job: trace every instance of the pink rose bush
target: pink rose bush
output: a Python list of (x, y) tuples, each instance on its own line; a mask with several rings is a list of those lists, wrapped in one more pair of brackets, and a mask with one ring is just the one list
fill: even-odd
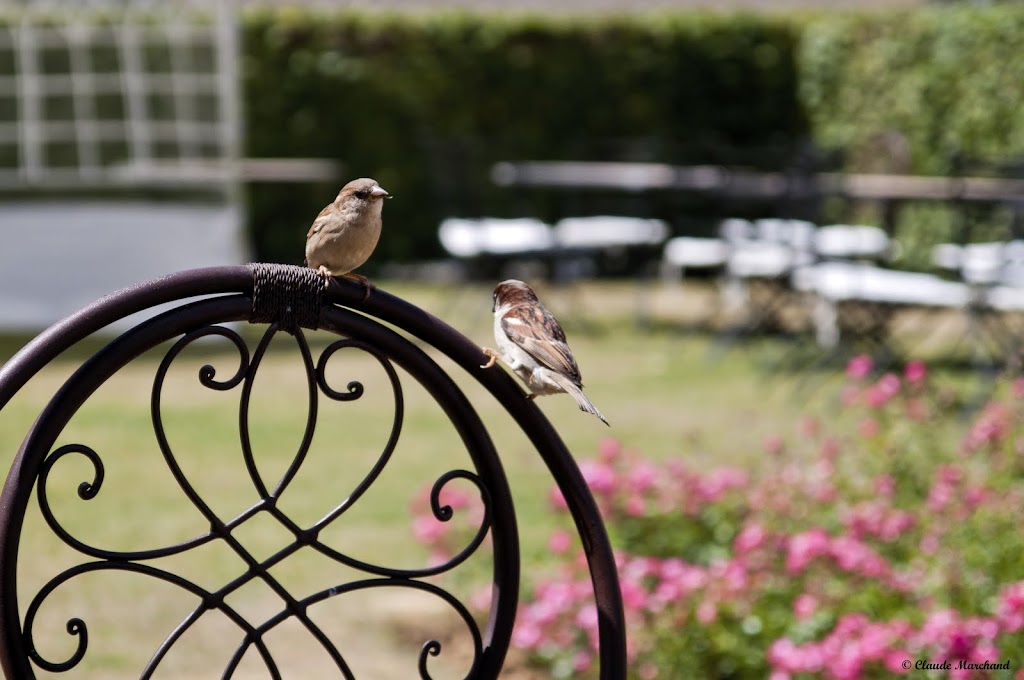
[[(970, 669), (971, 664), (1008, 662), (1012, 672), (1024, 670), (1024, 440), (1024, 383), (1007, 384), (968, 422), (954, 392), (936, 387), (924, 364), (912, 361), (903, 371), (872, 379), (873, 367), (866, 356), (850, 361), (840, 411), (828, 425), (804, 418), (792, 437), (776, 436), (765, 442), (766, 464), (751, 472), (729, 467), (706, 469), (682, 458), (652, 461), (610, 439), (601, 445), (597, 458), (579, 462), (615, 544), (628, 630), (631, 677), (647, 679), (687, 677), (858, 679), (901, 674), (962, 679), (991, 677), (991, 671)], [(550, 549), (562, 562), (559, 573), (534, 583), (520, 607), (513, 643), (558, 677), (597, 677), (597, 619), (585, 560), (577, 540), (560, 527), (551, 538)], [(437, 553), (446, 538), (420, 527), (417, 534)], [(950, 670), (922, 672), (917, 663), (950, 664)], [(565, 512), (565, 502), (555, 490), (550, 496), (555, 512)]]

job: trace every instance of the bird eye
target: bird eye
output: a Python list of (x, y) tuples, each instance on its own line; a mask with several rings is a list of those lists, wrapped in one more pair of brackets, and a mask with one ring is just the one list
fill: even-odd
[(361, 199), (365, 199), (369, 197), (371, 191), (364, 189), (356, 192), (357, 197)]

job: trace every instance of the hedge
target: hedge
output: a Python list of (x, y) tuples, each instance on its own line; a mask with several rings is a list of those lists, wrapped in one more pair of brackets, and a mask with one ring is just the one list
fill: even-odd
[[(1006, 4), (987, 7), (936, 7), (886, 14), (840, 14), (825, 16), (807, 24), (798, 53), (801, 101), (818, 144), (847, 148), (848, 168), (875, 170), (878, 136), (896, 131), (906, 139), (908, 154), (903, 172), (942, 175), (952, 172), (955, 155), (998, 161), (1024, 155), (1024, 61), (1020, 57), (1024, 25), (1024, 5)], [(912, 205), (903, 210), (896, 234), (904, 249), (903, 265), (914, 269), (930, 266), (930, 246), (941, 241), (965, 237), (977, 241), (1008, 237), (1009, 216), (1001, 208), (976, 207), (965, 213), (955, 206), (932, 203)], [(984, 168), (974, 167), (969, 174), (987, 173)]]
[[(440, 256), (435, 230), (443, 214), (536, 214), (550, 219), (559, 208), (556, 197), (519, 193), (493, 187), (488, 176), (489, 165), (498, 160), (598, 157), (610, 153), (640, 154), (645, 159), (687, 162), (717, 162), (724, 149), (788, 146), (808, 134), (807, 123), (797, 99), (796, 58), (797, 32), (792, 21), (772, 17), (686, 14), (588, 20), (463, 14), (399, 15), (311, 12), (286, 9), (250, 12), (245, 19), (245, 80), (249, 156), (315, 156), (339, 159), (347, 177), (372, 176), (396, 196), (386, 206), (386, 233), (373, 262)], [(305, 188), (262, 186), (251, 192), (251, 215), (258, 258), (297, 262), (301, 257), (301, 240), (310, 220), (338, 189), (334, 185)], [(666, 217), (677, 206), (663, 196), (656, 210)]]
[(957, 151), (988, 158), (1000, 158), (1024, 152), (1024, 61), (1020, 58), (1024, 29), (1024, 7), (1010, 4), (983, 8), (932, 8), (888, 14), (838, 14), (807, 23), (799, 53), (800, 95), (817, 140), (823, 144), (856, 149), (870, 143), (871, 137), (888, 130), (899, 130), (910, 142), (912, 171), (925, 174), (945, 174), (950, 168), (950, 157)]

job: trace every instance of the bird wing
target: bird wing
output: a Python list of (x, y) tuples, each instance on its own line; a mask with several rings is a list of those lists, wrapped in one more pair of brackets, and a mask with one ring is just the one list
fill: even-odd
[(501, 326), (508, 338), (544, 366), (567, 377), (577, 384), (581, 383), (580, 372), (568, 344), (563, 330), (557, 320), (540, 304), (533, 305), (518, 305), (502, 315)]
[(328, 204), (317, 216), (307, 234), (306, 238), (307, 240), (321, 229), (332, 209), (333, 204)]

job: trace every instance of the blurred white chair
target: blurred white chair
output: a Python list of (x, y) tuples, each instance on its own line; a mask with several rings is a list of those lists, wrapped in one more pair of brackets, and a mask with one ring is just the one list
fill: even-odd
[(605, 216), (572, 217), (561, 219), (555, 226), (555, 238), (560, 248), (567, 249), (594, 249), (623, 248), (643, 246), (657, 246), (662, 244), (669, 235), (668, 225), (663, 220), (625, 216)]
[(819, 227), (814, 233), (813, 242), (814, 253), (820, 258), (834, 260), (867, 260), (877, 262), (887, 260), (891, 255), (894, 244), (884, 230), (876, 226), (862, 225), (846, 225), (838, 224)]
[(752, 222), (736, 218), (727, 218), (720, 223), (719, 232), (730, 248), (725, 270), (726, 280), (722, 290), (722, 306), (730, 316), (741, 312), (745, 319), (741, 326), (732, 330), (748, 332), (771, 326), (782, 327), (782, 314), (793, 297), (788, 278), (794, 268), (810, 264), (814, 258), (812, 247), (815, 228), (813, 223), (802, 220), (775, 218), (763, 218)]
[(738, 242), (753, 240), (755, 237), (755, 231), (753, 222), (740, 218), (725, 218), (719, 224), (718, 230), (720, 237), (730, 244), (734, 244)]
[(915, 306), (957, 308), (967, 305), (971, 298), (970, 288), (963, 283), (948, 281), (927, 273), (901, 271), (882, 268), (868, 263), (846, 262), (825, 262), (798, 269), (793, 273), (792, 282), (796, 290), (814, 295), (813, 318), (817, 342), (823, 347), (835, 348), (841, 339), (838, 316), (839, 306), (844, 303), (864, 303), (879, 306), (882, 310), (860, 318), (860, 324), (850, 327), (849, 331), (888, 347), (888, 311), (899, 306)]
[(727, 270), (733, 276), (741, 278), (782, 278), (795, 267), (810, 264), (813, 260), (812, 250), (815, 228), (813, 223), (801, 220), (770, 218), (759, 219), (754, 222), (729, 217), (720, 224), (720, 235), (731, 246)]
[[(674, 237), (667, 241), (663, 250), (661, 265), (661, 275), (663, 283), (680, 285), (683, 281), (687, 271), (698, 270), (713, 272), (720, 272), (728, 261), (730, 246), (724, 240), (716, 238), (682, 237)], [(710, 307), (703, 315), (709, 319), (717, 314), (718, 306), (711, 297)]]
[(729, 259), (730, 245), (722, 239), (714, 238), (684, 237), (673, 237), (666, 242), (662, 257), (662, 271), (664, 279), (678, 281), (684, 277), (686, 270), (699, 269), (715, 269), (723, 267)]
[(559, 220), (554, 227), (555, 238), (558, 254), (556, 261), (556, 279), (563, 281), (573, 281), (593, 276), (598, 270), (598, 262), (601, 258), (608, 264), (621, 267), (638, 267), (642, 277), (646, 275), (657, 260), (660, 248), (669, 235), (668, 225), (663, 220), (630, 216), (598, 215), (596, 216), (570, 217)]
[(1003, 282), (1004, 272), (1013, 268), (1008, 265), (1020, 262), (1020, 250), (1024, 242), (996, 242), (976, 243), (963, 245), (948, 243), (937, 244), (932, 250), (932, 261), (938, 267), (954, 273), (965, 282), (974, 285), (984, 286), (997, 284)]
[(490, 255), (511, 256), (549, 252), (556, 245), (551, 226), (535, 218), (447, 218), (439, 225), (438, 236), (442, 247), (452, 256), (459, 259), (467, 259)]
[(1020, 342), (1024, 329), (1013, 323), (1012, 313), (1024, 312), (1024, 241), (975, 243), (963, 245), (946, 243), (935, 246), (932, 253), (932, 261), (938, 267), (953, 273), (971, 289), (971, 296), (964, 308), (977, 355), (994, 348), (1003, 357), (1020, 354)]

